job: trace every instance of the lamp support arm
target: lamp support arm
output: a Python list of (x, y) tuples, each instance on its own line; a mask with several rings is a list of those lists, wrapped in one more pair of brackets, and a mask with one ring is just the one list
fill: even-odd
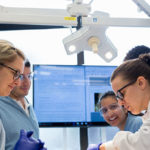
[[(63, 26), (67, 27), (68, 26), (72, 26), (77, 27), (78, 22), (77, 17), (73, 17), (64, 9), (50, 9), (30, 8), (16, 8), (6, 7), (0, 6), (0, 24), (17, 24), (36, 25), (48, 25), (59, 26)], [(103, 26), (130, 27), (150, 27), (150, 19), (138, 18), (114, 18), (103, 16), (93, 16), (95, 15), (91, 16), (82, 17), (82, 26), (87, 26), (91, 25), (98, 26)]]

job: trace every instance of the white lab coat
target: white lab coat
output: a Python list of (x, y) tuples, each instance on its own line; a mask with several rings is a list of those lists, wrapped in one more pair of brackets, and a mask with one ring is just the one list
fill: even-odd
[(4, 150), (5, 148), (5, 133), (2, 122), (1, 121), (0, 119), (0, 150)]
[(105, 147), (106, 150), (150, 150), (150, 102), (148, 108), (148, 109), (146, 114), (142, 117), (143, 121), (143, 125), (141, 127), (137, 132), (133, 133), (126, 131), (121, 131), (116, 134), (112, 141), (111, 141), (104, 143)]

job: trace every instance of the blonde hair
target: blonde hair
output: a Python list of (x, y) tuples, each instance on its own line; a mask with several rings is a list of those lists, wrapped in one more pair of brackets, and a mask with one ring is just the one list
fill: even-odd
[(0, 40), (0, 63), (13, 62), (17, 57), (18, 56), (22, 58), (24, 60), (25, 60), (25, 56), (23, 52), (17, 48), (15, 47), (14, 46), (12, 43), (6, 40)]

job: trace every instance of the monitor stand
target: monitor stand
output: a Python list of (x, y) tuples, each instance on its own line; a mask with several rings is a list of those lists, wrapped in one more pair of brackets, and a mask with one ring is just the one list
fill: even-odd
[(80, 127), (80, 147), (81, 149), (79, 150), (87, 150), (88, 144), (88, 131), (87, 127)]

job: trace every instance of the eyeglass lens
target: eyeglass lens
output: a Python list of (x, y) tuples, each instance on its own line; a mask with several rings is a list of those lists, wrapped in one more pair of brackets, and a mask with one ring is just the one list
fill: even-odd
[(124, 94), (120, 91), (131, 85), (134, 83), (135, 83), (136, 79), (135, 81), (130, 82), (121, 88), (117, 91), (117, 95), (116, 96), (117, 100), (123, 100), (124, 98)]

